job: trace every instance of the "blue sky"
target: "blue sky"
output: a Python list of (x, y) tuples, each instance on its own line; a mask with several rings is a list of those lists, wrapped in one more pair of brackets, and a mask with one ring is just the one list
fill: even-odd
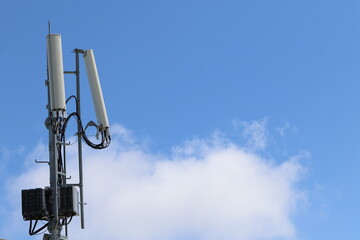
[[(295, 184), (306, 197), (297, 203), (296, 210), (291, 212), (289, 220), (296, 230), (295, 238), (303, 240), (324, 239), (357, 239), (360, 235), (358, 224), (360, 194), (358, 187), (360, 168), (359, 160), (360, 86), (360, 2), (347, 0), (294, 1), (290, 0), (216, 1), (195, 0), (171, 1), (158, 0), (152, 1), (14, 1), (3, 2), (0, 11), (0, 25), (1, 29), (0, 50), (1, 79), (0, 98), (2, 110), (0, 148), (0, 190), (5, 193), (0, 198), (0, 219), (6, 218), (7, 208), (13, 207), (9, 200), (9, 179), (18, 179), (34, 167), (31, 158), (47, 140), (47, 132), (44, 126), (46, 98), (46, 52), (45, 39), (48, 19), (52, 24), (52, 32), (62, 34), (64, 63), (65, 70), (74, 70), (74, 56), (70, 51), (75, 48), (94, 49), (110, 122), (117, 127), (118, 139), (129, 131), (144, 155), (174, 160), (174, 146), (184, 146), (195, 139), (213, 139), (213, 133), (220, 132), (227, 142), (249, 149), (247, 144), (254, 145), (251, 139), (265, 140), (264, 146), (255, 142), (254, 154), (280, 165), (295, 156), (301, 156), (298, 164), (305, 170)], [(84, 71), (82, 71), (83, 95), (83, 119), (95, 120)], [(27, 228), (19, 213), (18, 224), (23, 228), (0, 237), (11, 239), (27, 239)], [(74, 78), (66, 76), (67, 95), (73, 91)], [(268, 239), (286, 239), (287, 235), (279, 234), (278, 238), (264, 237)], [(186, 235), (179, 234), (178, 239), (193, 239)], [(42, 149), (38, 155), (46, 157)]]

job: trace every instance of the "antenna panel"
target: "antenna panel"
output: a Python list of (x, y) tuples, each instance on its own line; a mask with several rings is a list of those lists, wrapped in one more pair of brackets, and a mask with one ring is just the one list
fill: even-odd
[(61, 34), (48, 34), (47, 37), (47, 56), (48, 68), (50, 100), (51, 101), (50, 106), (52, 111), (57, 111), (59, 110), (66, 111), (65, 94), (64, 76), (63, 63), (62, 51)]
[(109, 128), (109, 124), (106, 110), (104, 101), (101, 87), (97, 69), (95, 60), (93, 50), (86, 50), (84, 54), (85, 67), (86, 67), (88, 79), (91, 91), (92, 97), (93, 102), (97, 118), (98, 125), (100, 126), (100, 129), (104, 130), (107, 128)]

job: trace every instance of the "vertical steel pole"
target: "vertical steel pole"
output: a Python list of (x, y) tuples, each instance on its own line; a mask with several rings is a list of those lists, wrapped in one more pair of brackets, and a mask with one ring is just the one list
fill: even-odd
[[(48, 230), (50, 234), (50, 240), (56, 240), (60, 239), (61, 230), (61, 226), (58, 213), (59, 205), (59, 199), (58, 176), (58, 154), (57, 147), (58, 141), (54, 132), (52, 118), (51, 100), (50, 96), (50, 92), (49, 79), (50, 81), (49, 73), (49, 69), (47, 69), (47, 79), (46, 83), (48, 96), (48, 103), (47, 107), (48, 111), (48, 117), (46, 120), (45, 124), (49, 132), (49, 152), (50, 184), (51, 194), (50, 198), (50, 202), (52, 202), (52, 216), (49, 221)], [(48, 21), (48, 30), (50, 35), (50, 21)], [(60, 129), (56, 129), (57, 132)]]
[(53, 124), (51, 120), (52, 116), (49, 89), (49, 80), (47, 81), (48, 93), (48, 117), (46, 121), (46, 126), (49, 131), (49, 151), (50, 185), (51, 192), (52, 212), (52, 217), (49, 222), (48, 229), (50, 236), (50, 240), (56, 240), (60, 239), (61, 229), (61, 225), (59, 219), (58, 213), (59, 205), (59, 201), (58, 178), (58, 153), (56, 147), (58, 143), (52, 125)]
[[(80, 122), (78, 122), (78, 150), (79, 172), (79, 182), (80, 198), (81, 224), (81, 228), (83, 229), (85, 228), (84, 219), (84, 207), (83, 186), (83, 173), (82, 152), (82, 131)], [(84, 52), (80, 49), (75, 49), (76, 61), (76, 111), (79, 117), (79, 119), (81, 119), (80, 90), (80, 73), (79, 58), (79, 54)]]

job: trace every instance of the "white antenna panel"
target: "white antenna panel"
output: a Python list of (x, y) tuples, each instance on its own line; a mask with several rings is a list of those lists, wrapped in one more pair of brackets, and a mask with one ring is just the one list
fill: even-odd
[(90, 50), (86, 50), (84, 54), (85, 65), (87, 72), (88, 79), (91, 91), (92, 97), (93, 102), (97, 118), (98, 125), (99, 125), (101, 130), (106, 130), (104, 129), (109, 128), (109, 124), (106, 110), (104, 101), (101, 87), (97, 69), (93, 51), (91, 48)]
[(61, 34), (48, 34), (47, 37), (47, 56), (48, 68), (49, 82), (50, 102), (50, 106), (52, 111), (57, 111), (59, 110), (66, 111), (65, 92), (64, 77), (63, 62), (62, 51)]

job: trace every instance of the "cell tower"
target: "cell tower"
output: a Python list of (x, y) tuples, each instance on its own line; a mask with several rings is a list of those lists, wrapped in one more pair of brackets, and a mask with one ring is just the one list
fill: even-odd
[[(63, 64), (61, 34), (50, 34), (50, 30), (46, 38), (47, 44), (47, 79), (45, 82), (48, 92), (48, 117), (46, 118), (45, 125), (49, 132), (49, 161), (40, 161), (34, 160), (38, 163), (46, 163), (49, 165), (50, 177), (50, 186), (43, 188), (28, 189), (22, 190), (22, 213), (24, 221), (30, 221), (29, 226), (29, 235), (41, 234), (44, 231), (49, 231), (43, 235), (43, 240), (63, 240), (68, 239), (68, 231), (67, 227), (74, 216), (81, 216), (81, 228), (85, 228), (84, 219), (83, 169), (82, 154), (82, 141), (94, 149), (103, 149), (109, 146), (111, 139), (109, 129), (109, 124), (100, 83), (95, 60), (93, 50), (74, 49), (75, 59), (75, 71), (63, 71)], [(79, 178), (77, 183), (67, 183), (68, 177), (66, 169), (66, 148), (69, 143), (66, 143), (66, 129), (70, 119), (76, 119), (77, 124), (78, 164)], [(97, 119), (97, 124), (91, 121), (84, 128), (81, 120), (80, 89), (80, 75), (79, 56), (83, 56), (87, 73), (88, 81), (90, 86), (93, 103)], [(65, 92), (64, 74), (74, 74), (76, 77), (76, 94), (71, 96), (66, 99)], [(89, 126), (93, 126), (97, 128), (97, 134), (100, 139), (98, 143), (93, 143), (87, 136), (85, 131)], [(76, 104), (76, 111), (68, 114), (66, 110), (66, 105), (73, 98)], [(38, 227), (39, 222), (46, 222), (46, 223)], [(62, 233), (63, 228), (65, 230), (63, 235)]]

